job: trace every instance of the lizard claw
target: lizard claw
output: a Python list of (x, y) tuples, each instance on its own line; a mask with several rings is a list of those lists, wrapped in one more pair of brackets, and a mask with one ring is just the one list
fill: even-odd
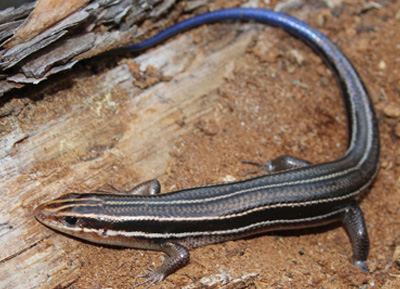
[(135, 288), (136, 288), (142, 285), (147, 284), (145, 288), (144, 286), (144, 289), (147, 289), (157, 282), (161, 281), (165, 278), (165, 274), (161, 273), (156, 270), (149, 273), (142, 274), (137, 276), (139, 278), (146, 278), (145, 280), (133, 286), (132, 289)]

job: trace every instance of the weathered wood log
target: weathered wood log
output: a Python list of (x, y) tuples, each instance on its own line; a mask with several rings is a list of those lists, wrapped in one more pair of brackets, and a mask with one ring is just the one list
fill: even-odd
[[(14, 88), (20, 88), (28, 84), (36, 84), (59, 72), (69, 69), (81, 60), (86, 59), (118, 47), (126, 46), (135, 42), (138, 35), (147, 36), (152, 29), (162, 28), (166, 21), (171, 21), (177, 17), (182, 10), (175, 0), (164, 1), (160, 0), (77, 0), (73, 1), (53, 0), (40, 0), (35, 3), (29, 3), (17, 8), (9, 8), (0, 12), (0, 96)], [(166, 18), (162, 21), (157, 21), (162, 15)], [(140, 25), (146, 20), (151, 20), (144, 25)]]

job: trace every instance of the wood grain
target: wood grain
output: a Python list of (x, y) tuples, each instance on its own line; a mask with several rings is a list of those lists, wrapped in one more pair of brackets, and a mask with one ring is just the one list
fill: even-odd
[[(109, 183), (124, 187), (152, 178), (162, 178), (171, 157), (170, 153), (179, 135), (192, 129), (200, 117), (215, 110), (218, 94), (213, 93), (223, 82), (232, 69), (232, 60), (243, 56), (256, 31), (248, 28), (238, 38), (231, 32), (208, 47), (194, 44), (192, 34), (186, 34), (133, 60), (122, 61), (119, 65), (103, 73), (76, 80), (70, 89), (59, 92), (53, 101), (71, 94), (83, 95), (83, 102), (67, 108), (51, 120), (31, 123), (29, 132), (18, 126), (0, 139), (5, 148), (2, 152), (1, 163), (0, 187), (3, 211), (0, 222), (0, 288), (48, 288), (65, 287), (79, 277), (79, 260), (71, 261), (66, 254), (63, 241), (66, 237), (55, 233), (36, 222), (32, 213), (35, 206), (44, 201), (52, 199), (68, 191), (77, 190), (81, 193), (88, 192)], [(139, 63), (143, 71), (151, 64), (164, 75), (173, 76), (169, 82), (161, 82), (142, 91), (134, 86), (130, 65), (133, 61)], [(73, 242), (75, 250), (83, 250), (78, 242)]]

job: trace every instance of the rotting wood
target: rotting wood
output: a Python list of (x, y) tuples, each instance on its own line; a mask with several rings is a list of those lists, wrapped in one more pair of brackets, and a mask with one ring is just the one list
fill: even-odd
[[(39, 0), (34, 8), (35, 3), (29, 3), (17, 8), (9, 8), (0, 12), (0, 96), (13, 89), (23, 87), (27, 84), (36, 84), (46, 79), (50, 76), (69, 69), (79, 61), (86, 59), (118, 47), (122, 47), (134, 43), (137, 35), (147, 35), (149, 30), (157, 29), (159, 25), (156, 20), (162, 15), (169, 20), (167, 11), (180, 11), (180, 6), (176, 4), (176, 0), (97, 0), (89, 1), (85, 0), (67, 1)], [(146, 25), (140, 25), (147, 19), (152, 20)], [(172, 17), (180, 16), (171, 12)], [(138, 33), (138, 25), (142, 26)], [(164, 26), (164, 21), (159, 24)]]

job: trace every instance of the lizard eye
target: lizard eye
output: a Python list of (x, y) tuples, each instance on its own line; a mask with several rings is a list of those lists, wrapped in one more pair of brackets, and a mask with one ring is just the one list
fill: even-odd
[(77, 223), (78, 219), (77, 217), (69, 216), (68, 216), (63, 219), (63, 220), (66, 225), (75, 225)]

